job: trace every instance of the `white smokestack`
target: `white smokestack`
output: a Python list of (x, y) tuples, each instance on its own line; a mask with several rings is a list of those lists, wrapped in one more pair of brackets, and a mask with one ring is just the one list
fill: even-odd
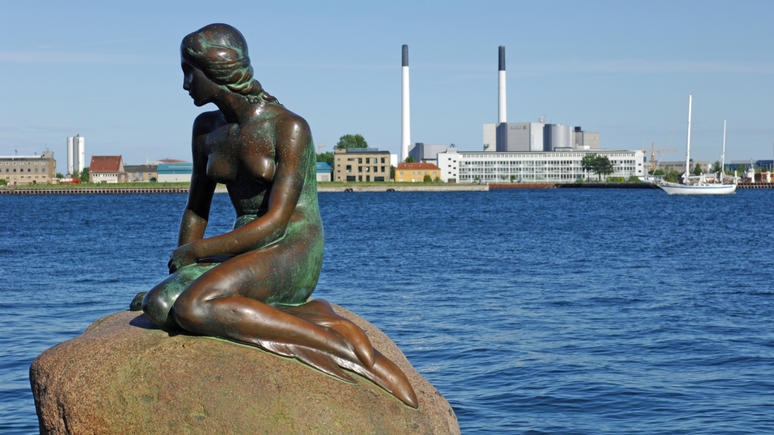
[(507, 123), (506, 106), (506, 86), (505, 63), (505, 46), (499, 46), (499, 56), (498, 79), (498, 123)]
[(409, 91), (409, 77), (408, 54), (408, 46), (403, 44), (402, 49), (402, 125), (401, 148), (401, 157), (404, 161), (408, 156), (408, 150), (410, 142), (410, 114)]

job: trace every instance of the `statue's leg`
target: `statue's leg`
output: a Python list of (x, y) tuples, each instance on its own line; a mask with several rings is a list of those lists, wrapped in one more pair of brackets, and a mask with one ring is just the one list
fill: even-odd
[(304, 302), (314, 289), (318, 277), (322, 259), (315, 250), (311, 250), (300, 237), (297, 241), (289, 240), (258, 250), (239, 255), (206, 272), (197, 279), (177, 298), (173, 310), (175, 320), (183, 329), (200, 334), (222, 337), (265, 346), (268, 342), (310, 347), (353, 362), (362, 363), (354, 350), (352, 343), (333, 330), (321, 327), (303, 319), (273, 307), (270, 303), (293, 303)]
[(181, 293), (194, 281), (207, 271), (217, 266), (217, 264), (207, 263), (205, 264), (194, 264), (181, 268), (156, 286), (146, 294), (142, 302), (142, 308), (144, 313), (153, 323), (162, 328), (175, 329), (180, 329), (171, 313), (173, 305)]

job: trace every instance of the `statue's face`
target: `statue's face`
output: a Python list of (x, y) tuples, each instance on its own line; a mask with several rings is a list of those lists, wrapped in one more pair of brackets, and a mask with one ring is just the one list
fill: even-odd
[(184, 77), (183, 88), (189, 92), (189, 95), (193, 98), (195, 106), (202, 106), (213, 101), (219, 86), (211, 81), (201, 70), (187, 62), (183, 61), (182, 66)]

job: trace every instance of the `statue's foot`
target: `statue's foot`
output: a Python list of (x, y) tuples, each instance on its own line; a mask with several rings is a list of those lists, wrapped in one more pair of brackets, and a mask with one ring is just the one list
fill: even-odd
[(282, 306), (282, 310), (309, 322), (338, 337), (348, 346), (352, 348), (357, 358), (334, 356), (318, 350), (300, 349), (294, 349), (295, 356), (301, 360), (327, 373), (346, 381), (355, 381), (340, 368), (345, 368), (357, 373), (369, 379), (392, 394), (406, 404), (414, 408), (418, 408), (418, 401), (412, 386), (403, 372), (391, 361), (374, 349), (364, 331), (351, 321), (336, 314), (330, 304), (323, 300), (315, 300), (299, 306)]
[(279, 307), (284, 311), (325, 329), (335, 334), (348, 346), (352, 349), (357, 357), (358, 361), (351, 361), (354, 363), (359, 363), (367, 367), (372, 367), (374, 364), (374, 350), (366, 334), (354, 323), (347, 319), (336, 314), (331, 306), (327, 301), (321, 300), (314, 300), (299, 306), (285, 306)]
[(131, 302), (130, 304), (129, 311), (142, 311), (142, 306), (143, 300), (147, 292), (139, 292), (134, 298)]

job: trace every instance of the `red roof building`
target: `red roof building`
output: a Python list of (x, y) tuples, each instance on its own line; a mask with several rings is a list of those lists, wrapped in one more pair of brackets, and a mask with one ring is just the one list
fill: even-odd
[(123, 161), (121, 156), (93, 156), (89, 168), (89, 181), (92, 183), (121, 183), (126, 182), (127, 175), (124, 169)]

